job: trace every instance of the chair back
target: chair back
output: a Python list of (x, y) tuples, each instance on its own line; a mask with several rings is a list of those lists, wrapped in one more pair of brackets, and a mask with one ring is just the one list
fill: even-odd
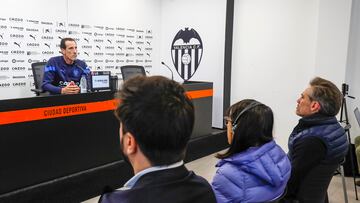
[(38, 97), (43, 91), (41, 87), (42, 85), (44, 72), (44, 68), (46, 64), (46, 62), (36, 62), (31, 64), (32, 70), (34, 81), (34, 83), (35, 89), (32, 89), (32, 92), (33, 90)]
[(141, 75), (145, 76), (146, 75), (145, 70), (143, 66), (133, 65), (126, 65), (121, 67), (122, 78), (124, 81), (129, 79), (129, 78), (133, 77), (137, 75)]

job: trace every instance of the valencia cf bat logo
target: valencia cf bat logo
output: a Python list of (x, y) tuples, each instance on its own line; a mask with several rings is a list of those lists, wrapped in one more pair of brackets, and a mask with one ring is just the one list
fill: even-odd
[(193, 29), (186, 28), (183, 30), (179, 30), (177, 34), (176, 34), (174, 38), (171, 46), (171, 50), (172, 60), (176, 70), (180, 76), (184, 81), (188, 81), (194, 74), (198, 68), (201, 61), (202, 56), (203, 52), (203, 46), (202, 41), (198, 33)]

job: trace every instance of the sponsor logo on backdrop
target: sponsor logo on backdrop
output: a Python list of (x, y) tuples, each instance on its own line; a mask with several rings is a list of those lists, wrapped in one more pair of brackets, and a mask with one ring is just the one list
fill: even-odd
[(16, 59), (12, 59), (12, 63), (24, 63), (25, 61), (26, 60)]
[(11, 22), (23, 22), (23, 19), (22, 18), (18, 18), (10, 17), (9, 20)]
[(41, 52), (33, 51), (27, 51), (26, 54), (29, 55), (39, 55), (40, 53)]
[[(29, 64), (39, 62), (41, 61), (38, 59), (28, 59), (28, 63), (31, 63)], [(45, 60), (44, 62), (46, 62)]]
[(54, 51), (42, 51), (42, 54), (45, 55), (54, 55)]
[(75, 31), (68, 31), (68, 34), (71, 35), (76, 35), (81, 34), (79, 32)]
[(11, 68), (2, 66), (1, 68), (0, 66), (0, 71), (2, 72), (6, 72), (10, 70), (10, 69)]
[(70, 23), (69, 22), (68, 27), (70, 27), (79, 28), (80, 26), (80, 24)]
[(4, 47), (8, 46), (8, 42), (0, 42), (0, 47)]
[(8, 55), (9, 53), (9, 51), (5, 50), (0, 50), (0, 54), (3, 55)]
[(97, 43), (103, 43), (105, 41), (102, 39), (94, 39), (94, 42)]
[(35, 20), (29, 20), (29, 19), (25, 21), (35, 24), (39, 24), (39, 21)]
[(65, 25), (65, 22), (58, 22), (56, 23), (57, 27), (65, 27), (66, 23)]
[(92, 45), (82, 45), (81, 48), (84, 49), (92, 49)]
[(25, 87), (26, 86), (26, 82), (13, 82), (12, 85), (14, 87)]
[(5, 80), (11, 78), (9, 76), (5, 75), (0, 75), (0, 80)]
[(101, 30), (105, 29), (104, 28), (104, 26), (95, 26), (93, 27)]
[(36, 36), (31, 34), (30, 33), (29, 37), (36, 41)]
[(25, 51), (21, 50), (11, 50), (11, 52), (10, 53), (14, 55), (24, 55), (25, 53)]
[(92, 27), (89, 25), (81, 25), (81, 28), (85, 28), (88, 29)]
[(48, 28), (43, 28), (43, 33), (47, 34), (51, 34), (52, 33), (52, 29)]
[(26, 31), (31, 32), (39, 32), (39, 29), (33, 28), (26, 28)]
[(82, 34), (90, 36), (92, 36), (92, 32), (82, 32)]
[(55, 33), (63, 33), (63, 34), (67, 33), (67, 30), (65, 29), (55, 29)]
[(46, 40), (52, 40), (55, 38), (52, 36), (42, 36), (41, 39)]
[(22, 31), (25, 29), (23, 27), (11, 26), (10, 28), (15, 30)]
[(40, 43), (27, 43), (27, 45), (26, 43), (27, 47), (39, 47), (40, 45)]
[(22, 79), (26, 78), (26, 76), (13, 76), (13, 79)]
[(95, 37), (99, 36), (103, 36), (104, 34), (103, 33), (99, 33), (95, 32), (94, 35)]
[(14, 42), (13, 44), (19, 47), (20, 49), (21, 47), (21, 43), (19, 42)]
[(27, 69), (24, 67), (12, 67), (11, 70), (14, 71), (23, 71)]
[(171, 47), (171, 52), (172, 60), (176, 70), (180, 77), (186, 81), (190, 79), (194, 75), (198, 68), (202, 58), (203, 52), (203, 44), (199, 34), (193, 29), (186, 28), (178, 31), (173, 40)]
[(53, 25), (53, 23), (51, 22), (44, 22), (46, 21), (43, 22), (42, 20), (41, 24), (44, 25)]
[(3, 83), (0, 83), (0, 88), (5, 88), (10, 87), (10, 83), (5, 83), (7, 82)]
[(10, 38), (24, 38), (24, 35), (22, 34), (10, 34)]

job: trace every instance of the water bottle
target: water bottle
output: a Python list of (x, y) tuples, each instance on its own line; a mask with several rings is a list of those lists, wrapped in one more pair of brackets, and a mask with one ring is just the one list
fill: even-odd
[(83, 93), (87, 93), (87, 80), (85, 75), (83, 74), (80, 80), (80, 92)]

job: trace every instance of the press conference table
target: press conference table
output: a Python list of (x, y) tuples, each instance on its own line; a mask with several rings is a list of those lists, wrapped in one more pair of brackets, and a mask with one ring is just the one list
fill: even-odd
[[(114, 92), (105, 91), (103, 92), (69, 95), (48, 96), (6, 100), (0, 100), (0, 202), (54, 201), (60, 199), (64, 201), (77, 201), (99, 195), (106, 186), (115, 188), (120, 186), (133, 175), (130, 167), (123, 163), (119, 150), (119, 124), (113, 113), (118, 101), (114, 98)], [(192, 139), (197, 148), (203, 145), (208, 145), (208, 140), (214, 140), (211, 127), (212, 92), (212, 84), (206, 83), (192, 83), (184, 85), (195, 106), (195, 126)], [(199, 154), (209, 153), (209, 148), (200, 153), (198, 148), (190, 153), (194, 160)], [(225, 147), (223, 135), (220, 142), (217, 142), (215, 151)]]

